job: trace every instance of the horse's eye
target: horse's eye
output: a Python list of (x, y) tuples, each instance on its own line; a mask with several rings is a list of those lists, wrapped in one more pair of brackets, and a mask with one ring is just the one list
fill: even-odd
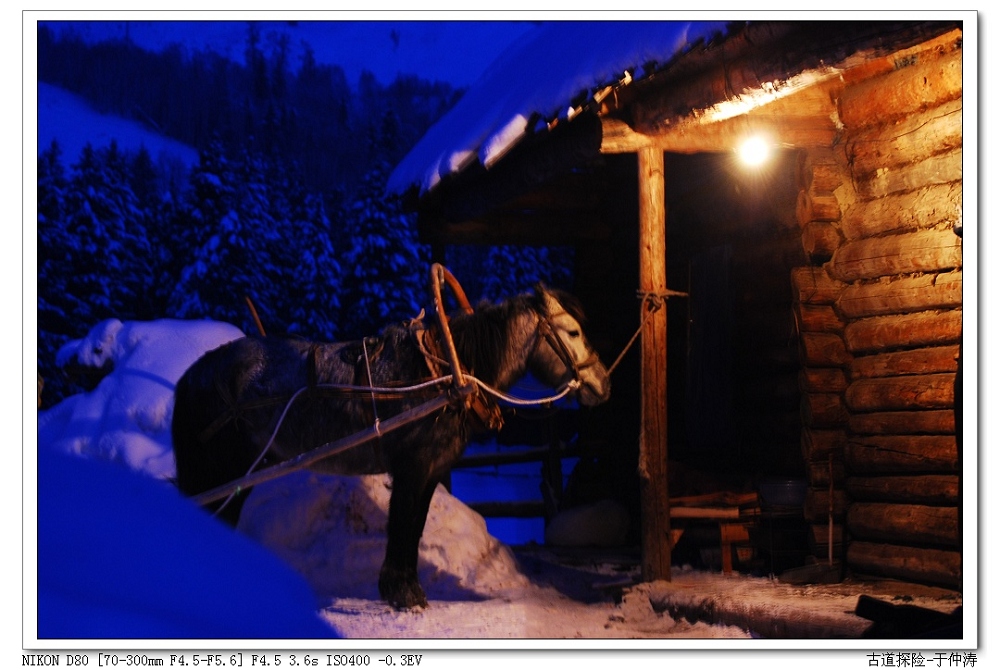
[(571, 330), (566, 333), (572, 338), (576, 338), (580, 337), (580, 331), (578, 330)]

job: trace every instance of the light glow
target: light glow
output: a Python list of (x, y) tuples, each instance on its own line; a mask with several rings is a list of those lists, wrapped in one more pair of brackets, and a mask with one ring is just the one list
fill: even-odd
[(753, 136), (746, 139), (739, 147), (737, 151), (739, 157), (742, 163), (750, 167), (760, 167), (770, 156), (771, 152), (771, 148), (768, 142), (762, 136)]

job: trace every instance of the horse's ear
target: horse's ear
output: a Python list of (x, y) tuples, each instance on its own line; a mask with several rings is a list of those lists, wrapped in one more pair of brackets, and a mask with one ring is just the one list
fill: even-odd
[(538, 309), (543, 312), (547, 311), (547, 307), (546, 296), (551, 293), (550, 289), (541, 281), (537, 281), (533, 287), (533, 293), (534, 301)]

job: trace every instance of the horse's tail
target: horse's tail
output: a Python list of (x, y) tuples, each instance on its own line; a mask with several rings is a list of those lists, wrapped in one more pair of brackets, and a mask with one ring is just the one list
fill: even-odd
[[(171, 430), (176, 467), (178, 489), (187, 496), (193, 496), (234, 480), (245, 474), (248, 465), (246, 439), (240, 435), (236, 422), (227, 418), (233, 409), (222, 395), (232, 391), (230, 362), (232, 349), (240, 347), (241, 339), (204, 354), (186, 371), (176, 385)], [(246, 493), (231, 500), (217, 516), (235, 526)], [(216, 511), (223, 503), (216, 502), (205, 506), (210, 511)]]

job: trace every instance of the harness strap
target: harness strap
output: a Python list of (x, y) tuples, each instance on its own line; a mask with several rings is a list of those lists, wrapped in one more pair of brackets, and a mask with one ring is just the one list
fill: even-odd
[(584, 361), (577, 362), (563, 340), (556, 333), (551, 324), (550, 319), (560, 315), (556, 314), (540, 318), (538, 328), (539, 332), (549, 344), (567, 367), (569, 369), (573, 371), (574, 378), (579, 379), (579, 372), (584, 369), (591, 367), (599, 362), (599, 356), (596, 352), (592, 352)]
[(428, 327), (425, 321), (425, 311), (421, 310), (420, 314), (410, 320), (408, 327), (423, 357), (432, 377), (436, 378), (444, 375), (443, 370), (448, 364), (441, 354), (432, 332), (432, 327)]
[(371, 396), (374, 420), (374, 429), (378, 437), (381, 438), (380, 422), (378, 414), (373, 382), (371, 373), (371, 369), (367, 349), (366, 341), (363, 337), (362, 342), (363, 351), (369, 386), (371, 389)]
[[(436, 378), (444, 376), (444, 370), (451, 366), (440, 353), (440, 344), (434, 336), (434, 326), (428, 327), (424, 320), (426, 315), (422, 310), (419, 316), (410, 321), (410, 328), (416, 343), (424, 358), (431, 375)], [(477, 385), (474, 391), (467, 397), (466, 406), (485, 431), (499, 431), (503, 424), (502, 414), (499, 406), (494, 399), (485, 395)]]

